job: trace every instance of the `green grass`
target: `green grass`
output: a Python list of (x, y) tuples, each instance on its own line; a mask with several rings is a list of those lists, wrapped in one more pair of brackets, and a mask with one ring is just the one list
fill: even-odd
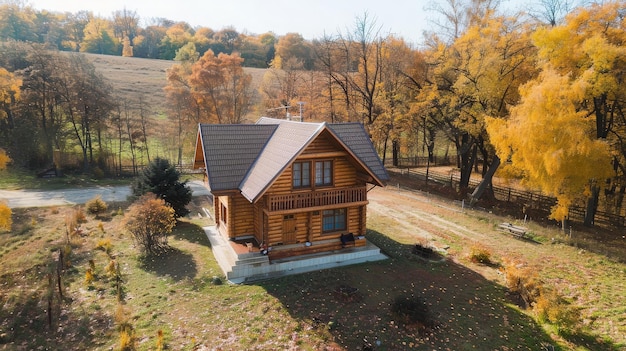
[(61, 189), (113, 185), (126, 185), (130, 183), (131, 179), (125, 178), (111, 178), (97, 179), (87, 174), (77, 174), (67, 173), (60, 177), (42, 178), (38, 178), (35, 171), (10, 167), (5, 170), (0, 172), (0, 188), (7, 190), (27, 189), (46, 190), (57, 190)]

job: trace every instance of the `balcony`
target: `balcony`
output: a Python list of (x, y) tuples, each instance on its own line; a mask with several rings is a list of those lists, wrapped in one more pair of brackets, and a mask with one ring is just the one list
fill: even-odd
[(279, 211), (287, 211), (307, 208), (326, 207), (330, 206), (363, 202), (367, 201), (367, 192), (365, 187), (357, 187), (355, 188), (336, 188), (325, 190), (290, 194), (272, 195), (268, 196), (268, 211), (272, 212)]

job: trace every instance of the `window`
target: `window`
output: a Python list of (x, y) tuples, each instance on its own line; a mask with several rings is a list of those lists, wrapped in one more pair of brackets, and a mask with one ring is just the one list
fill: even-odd
[(336, 209), (334, 210), (324, 210), (322, 216), (322, 232), (334, 232), (339, 231), (346, 230), (346, 209)]
[(310, 173), (311, 162), (295, 162), (293, 165), (293, 173), (292, 177), (293, 181), (293, 187), (296, 188), (310, 187), (311, 184), (310, 179), (311, 176)]
[(220, 219), (222, 223), (227, 224), (227, 207), (222, 203), (220, 207), (221, 208), (220, 213)]
[(333, 166), (332, 161), (316, 161), (315, 164), (315, 186), (328, 186), (332, 185), (333, 178), (332, 174), (332, 170)]

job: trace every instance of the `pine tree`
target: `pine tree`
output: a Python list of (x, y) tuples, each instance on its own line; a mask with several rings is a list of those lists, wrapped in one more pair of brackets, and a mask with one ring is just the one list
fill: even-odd
[(160, 158), (156, 158), (145, 168), (132, 187), (133, 196), (138, 197), (150, 192), (156, 194), (157, 197), (162, 199), (174, 209), (177, 218), (187, 215), (190, 211), (185, 207), (191, 200), (192, 194), (191, 190), (187, 185), (187, 181), (180, 182), (180, 174), (172, 164), (166, 159)]

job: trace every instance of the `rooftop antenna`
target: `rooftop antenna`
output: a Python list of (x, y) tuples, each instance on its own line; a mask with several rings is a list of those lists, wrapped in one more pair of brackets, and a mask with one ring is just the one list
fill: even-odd
[(297, 103), (299, 106), (299, 118), (302, 123), (303, 120), (303, 105), (306, 103), (304, 102), (300, 101)]
[(282, 105), (279, 107), (267, 109), (267, 111), (273, 111), (283, 109), (285, 110), (285, 114), (287, 119), (289, 119), (289, 116), (288, 109), (292, 107), (288, 105)]

